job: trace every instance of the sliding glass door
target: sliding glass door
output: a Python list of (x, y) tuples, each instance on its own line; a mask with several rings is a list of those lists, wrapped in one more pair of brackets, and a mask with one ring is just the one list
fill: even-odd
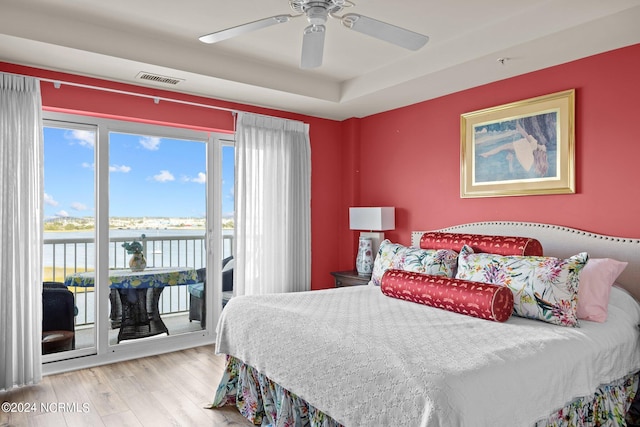
[[(119, 352), (139, 354), (213, 342), (213, 330), (223, 304), (231, 297), (233, 268), (233, 175), (234, 151), (232, 138), (224, 135), (176, 128), (61, 114), (45, 113), (45, 280), (58, 283), (73, 299), (73, 343), (45, 356), (43, 362), (53, 362), (79, 356), (95, 357), (101, 361), (114, 360)], [(227, 287), (223, 293), (223, 276)]]
[(222, 249), (223, 261), (221, 282), (222, 280), (222, 293), (220, 310), (233, 296), (233, 273), (235, 262), (233, 258), (235, 238), (235, 150), (232, 140), (221, 139), (219, 144), (221, 152), (221, 190), (220, 195), (222, 211)]
[(109, 345), (153, 336), (174, 335), (203, 329), (202, 317), (206, 282), (206, 183), (206, 141), (178, 139), (146, 134), (123, 132), (109, 132), (109, 272), (111, 308), (109, 322), (112, 332), (109, 339)]
[(43, 361), (54, 360), (65, 356), (60, 353), (76, 350), (74, 354), (90, 354), (95, 352), (96, 343), (95, 314), (96, 293), (94, 287), (78, 287), (65, 285), (65, 278), (74, 274), (88, 272), (92, 274), (95, 270), (95, 164), (97, 133), (97, 126), (77, 123), (46, 121), (44, 129), (44, 208), (43, 287), (42, 292), (43, 314)]

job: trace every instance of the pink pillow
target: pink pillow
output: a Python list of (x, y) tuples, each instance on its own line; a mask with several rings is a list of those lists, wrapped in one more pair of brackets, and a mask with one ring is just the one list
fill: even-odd
[(381, 290), (384, 295), (395, 298), (405, 300), (483, 319), (501, 322), (507, 321), (513, 312), (514, 300), (512, 291), (507, 287), (440, 276), (390, 269), (383, 274), (381, 281)]
[(579, 280), (578, 294), (577, 315), (578, 319), (588, 320), (602, 323), (606, 321), (607, 317), (609, 298), (611, 288), (617, 278), (629, 263), (607, 258), (598, 259), (590, 258), (587, 263), (580, 273)]

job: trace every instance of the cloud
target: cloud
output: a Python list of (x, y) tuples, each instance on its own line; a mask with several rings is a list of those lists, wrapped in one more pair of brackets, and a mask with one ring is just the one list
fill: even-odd
[(61, 217), (69, 217), (69, 216), (68, 212), (64, 210), (60, 210), (60, 211), (56, 213), (56, 216)]
[(65, 132), (65, 138), (72, 141), (72, 143), (76, 143), (82, 146), (90, 148), (94, 148), (95, 142), (95, 132), (86, 130), (73, 130)]
[(50, 195), (46, 193), (44, 193), (44, 202), (46, 205), (53, 206), (57, 206), (59, 203)]
[(202, 172), (200, 172), (199, 174), (198, 172), (198, 177), (193, 180), (194, 182), (203, 184), (206, 183), (206, 174)]
[(205, 184), (206, 182), (206, 174), (202, 172), (199, 172), (196, 177), (191, 177), (186, 175), (182, 175), (180, 178), (180, 182), (187, 183), (191, 182), (201, 184)]
[(155, 151), (159, 149), (160, 141), (161, 143), (161, 138), (157, 137), (142, 136), (139, 140), (140, 145), (144, 148), (151, 151)]
[(113, 165), (109, 166), (109, 171), (112, 172), (117, 172), (126, 173), (130, 172), (131, 168), (131, 167), (124, 165)]
[[(130, 166), (122, 165), (110, 165), (109, 167), (109, 171), (112, 172), (116, 172), (127, 173), (131, 171), (131, 167)], [(94, 169), (95, 167), (95, 163), (92, 163), (84, 162), (80, 165), (84, 168), (89, 168)]]
[(153, 176), (153, 180), (157, 181), (158, 182), (165, 182), (174, 181), (175, 177), (169, 171), (165, 170), (161, 170), (159, 174)]
[(78, 202), (75, 202), (71, 204), (71, 208), (74, 210), (79, 211), (84, 211), (88, 209), (86, 205), (82, 203)]

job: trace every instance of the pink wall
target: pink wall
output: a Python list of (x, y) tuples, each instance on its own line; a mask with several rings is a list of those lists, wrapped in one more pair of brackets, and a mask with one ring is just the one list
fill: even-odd
[[(339, 263), (338, 244), (341, 229), (338, 214), (341, 204), (341, 196), (335, 193), (341, 188), (341, 178), (335, 166), (342, 153), (341, 138), (342, 127), (339, 122), (211, 99), (152, 89), (38, 69), (0, 62), (0, 71), (65, 81), (192, 102), (304, 121), (310, 124), (312, 162), (312, 289), (331, 287), (333, 280), (329, 273)], [(44, 81), (41, 85), (42, 91), (43, 108), (123, 119), (174, 125), (198, 129), (233, 132), (233, 118), (229, 112), (189, 106), (162, 101), (156, 105), (154, 100), (63, 85), (60, 89), (55, 89), (52, 83)]]
[[(469, 222), (491, 220), (514, 220), (559, 224), (598, 233), (640, 238), (640, 193), (637, 188), (640, 153), (640, 78), (640, 44), (464, 91), (403, 108), (367, 117), (361, 120), (358, 159), (357, 189), (352, 190), (351, 205), (370, 205), (396, 206), (396, 230), (385, 234), (392, 239), (408, 245), (411, 230), (431, 229)], [(460, 114), (563, 90), (576, 88), (576, 194), (464, 199), (459, 196), (460, 170)], [(348, 231), (348, 225), (343, 231), (342, 268), (353, 264), (356, 233)]]
[[(600, 233), (640, 238), (640, 202), (635, 185), (640, 154), (640, 134), (634, 128), (640, 117), (640, 83), (636, 77), (640, 66), (640, 44), (475, 88), (399, 109), (363, 118), (339, 122), (215, 100), (2, 63), (0, 70), (48, 78), (66, 80), (301, 120), (310, 124), (312, 151), (312, 289), (332, 287), (331, 270), (354, 268), (356, 233), (348, 229), (348, 206), (389, 205), (396, 207), (396, 230), (386, 233), (392, 240), (408, 244), (411, 230), (437, 228), (466, 222), (490, 220), (513, 220), (554, 223)], [(460, 114), (571, 88), (576, 88), (576, 194), (560, 195), (465, 199), (459, 198), (460, 149), (459, 130)], [(46, 106), (106, 115), (177, 124), (190, 127), (232, 131), (234, 122), (228, 113), (164, 103), (155, 106), (152, 101), (68, 87), (56, 91), (51, 83), (43, 83), (43, 102)]]

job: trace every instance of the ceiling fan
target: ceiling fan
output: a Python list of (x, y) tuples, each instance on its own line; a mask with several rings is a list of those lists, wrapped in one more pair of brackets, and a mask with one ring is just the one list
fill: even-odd
[(429, 39), (427, 36), (368, 17), (353, 13), (349, 13), (342, 16), (335, 15), (345, 8), (355, 6), (353, 2), (346, 0), (289, 0), (290, 8), (298, 14), (292, 15), (285, 14), (273, 16), (201, 36), (199, 40), (205, 43), (215, 43), (250, 32), (270, 26), (287, 22), (293, 18), (305, 16), (311, 25), (304, 28), (301, 62), (301, 68), (308, 69), (320, 66), (322, 62), (326, 27), (324, 25), (329, 17), (340, 20), (345, 27), (410, 50), (417, 50), (426, 44)]

